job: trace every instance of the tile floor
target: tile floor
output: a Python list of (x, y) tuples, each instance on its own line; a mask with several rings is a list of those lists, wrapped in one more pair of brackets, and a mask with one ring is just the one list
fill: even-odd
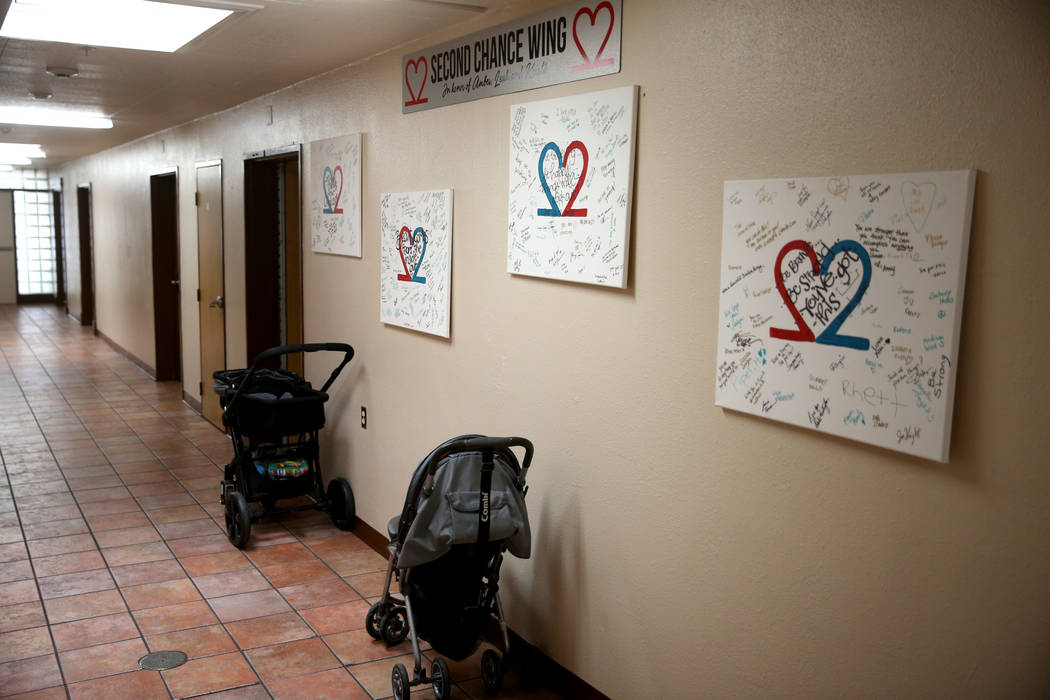
[[(381, 698), (391, 696), (390, 674), (395, 662), (412, 666), (409, 641), (391, 649), (371, 639), (362, 627), (366, 610), (381, 590), (385, 560), (355, 536), (335, 529), (324, 514), (314, 512), (255, 524), (249, 546), (241, 552), (230, 545), (224, 533), (218, 491), (222, 465), (232, 453), (228, 438), (182, 402), (178, 384), (153, 381), (110, 347), (51, 306), (0, 306), (0, 663), (0, 696), (39, 700), (95, 698), (147, 700), (153, 698)], [(484, 698), (478, 657), (451, 664), (456, 698)], [(190, 658), (184, 666), (161, 672), (140, 669), (138, 660), (151, 650), (184, 650)], [(510, 674), (503, 697), (558, 697), (551, 690), (524, 687)], [(429, 687), (419, 687), (413, 696), (432, 697)]]

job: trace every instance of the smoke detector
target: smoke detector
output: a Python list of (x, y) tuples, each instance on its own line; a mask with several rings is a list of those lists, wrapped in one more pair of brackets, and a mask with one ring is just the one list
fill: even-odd
[(50, 75), (60, 78), (71, 78), (79, 76), (79, 69), (75, 67), (49, 67), (46, 68), (46, 72)]

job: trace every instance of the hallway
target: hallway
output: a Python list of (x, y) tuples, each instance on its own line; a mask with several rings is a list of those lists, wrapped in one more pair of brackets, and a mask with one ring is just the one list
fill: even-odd
[[(386, 561), (355, 536), (335, 529), (325, 514), (313, 512), (257, 524), (243, 553), (230, 545), (224, 533), (218, 491), (222, 465), (232, 452), (228, 438), (181, 401), (181, 388), (174, 382), (155, 382), (98, 338), (51, 306), (0, 306), (0, 449), (4, 471), (0, 475), (0, 697), (51, 698), (242, 698), (378, 698), (391, 696), (390, 671), (398, 660), (412, 666), (409, 641), (391, 649), (371, 639), (362, 627), (366, 610), (382, 586)], [(477, 657), (449, 665), (456, 681), (452, 697), (485, 697)], [(139, 658), (156, 650), (183, 650), (190, 656), (187, 664), (164, 672), (140, 670)], [(503, 697), (551, 697), (548, 692), (517, 691), (511, 675)], [(428, 686), (417, 697), (433, 697)]]

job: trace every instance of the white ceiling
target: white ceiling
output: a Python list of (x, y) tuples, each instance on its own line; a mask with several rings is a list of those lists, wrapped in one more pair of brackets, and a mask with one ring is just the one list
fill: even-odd
[[(238, 104), (324, 72), (382, 52), (496, 8), (512, 4), (514, 0), (290, 0), (178, 0), (190, 4), (236, 10), (232, 15), (173, 54), (0, 38), (0, 107), (40, 105), (29, 92), (54, 93), (46, 104), (101, 112), (114, 120), (114, 129), (100, 130), (0, 124), (0, 142), (40, 143), (48, 158), (33, 161), (35, 167), (52, 167), (68, 160), (99, 151)], [(79, 75), (73, 78), (57, 78), (45, 72), (48, 67), (77, 68)], [(12, 0), (0, 0), (1, 22)]]

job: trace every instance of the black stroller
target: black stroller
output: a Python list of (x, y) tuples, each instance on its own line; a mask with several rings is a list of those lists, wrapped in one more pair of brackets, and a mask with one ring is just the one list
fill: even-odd
[[(473, 653), (486, 636), (506, 654), (510, 643), (497, 589), (504, 550), (522, 559), (531, 555), (531, 534), (525, 502), (526, 476), (533, 454), (533, 443), (521, 437), (493, 438), (477, 435), (466, 435), (447, 441), (433, 450), (415, 470), (401, 514), (389, 522), (390, 556), (382, 599), (368, 610), (365, 629), (373, 637), (394, 646), (411, 632), (415, 667), (411, 681), (403, 664), (394, 665), (392, 679), (395, 700), (408, 699), (411, 687), (430, 682), (438, 700), (450, 697), (451, 680), (447, 662), (439, 657), (433, 662), (429, 677), (421, 662), (420, 639), (429, 642), (435, 651), (458, 662)], [(486, 691), (497, 692), (503, 684), (503, 657), (491, 648), (482, 654), (482, 675)], [(401, 599), (391, 595), (391, 583), (395, 576), (400, 585)], [(525, 454), (521, 467), (511, 447), (523, 447)], [(488, 635), (488, 629), (497, 624), (500, 635)]]
[[(325, 424), (324, 404), (329, 399), (327, 391), (354, 354), (351, 345), (340, 343), (317, 343), (274, 347), (260, 353), (249, 368), (217, 371), (213, 374), (214, 388), (223, 409), (223, 424), (229, 428), (234, 448), (234, 458), (225, 466), (219, 501), (225, 505), (225, 522), (229, 541), (240, 549), (248, 543), (252, 523), (264, 516), (312, 510), (326, 511), (337, 528), (348, 530), (353, 527), (356, 513), (353, 493), (347, 480), (340, 477), (330, 481), (325, 493), (319, 462), (318, 432)], [(259, 367), (269, 359), (292, 353), (330, 351), (344, 353), (343, 359), (319, 391), (293, 371)], [(309, 496), (309, 503), (276, 508), (277, 500)], [(248, 503), (262, 503), (262, 511), (250, 509)]]

